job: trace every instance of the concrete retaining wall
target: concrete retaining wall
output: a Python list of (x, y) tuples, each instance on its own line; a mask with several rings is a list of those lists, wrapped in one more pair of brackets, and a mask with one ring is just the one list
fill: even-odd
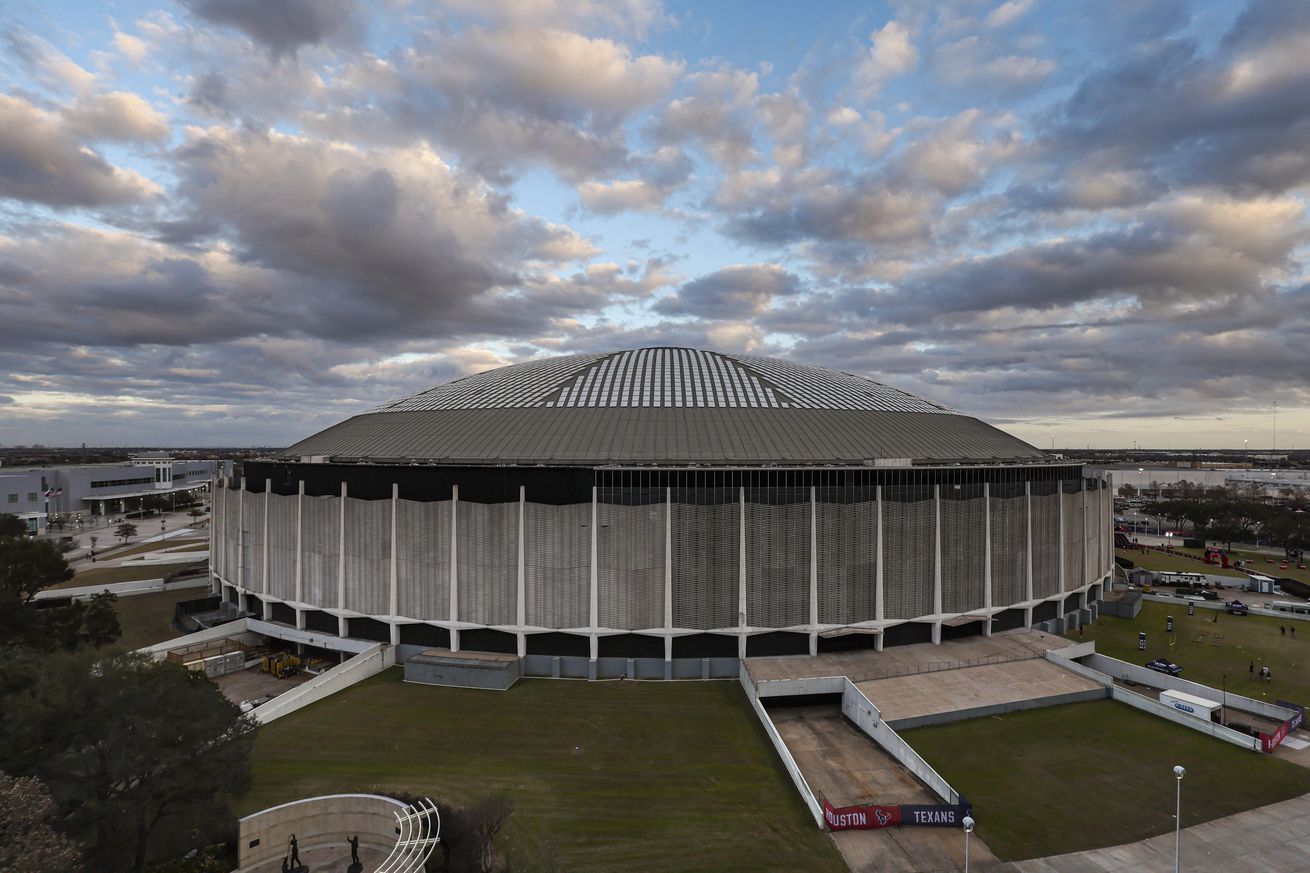
[(960, 794), (924, 760), (887, 722), (883, 721), (877, 708), (859, 689), (856, 685), (847, 679), (843, 694), (842, 713), (890, 755), (913, 774), (946, 804), (960, 804)]
[(764, 728), (806, 806), (818, 827), (825, 828), (825, 822), (822, 807), (804, 778), (790, 751), (781, 737), (760, 700), (755, 687), (748, 674), (744, 663), (739, 666), (739, 680), (760, 722)]
[(191, 645), (219, 640), (229, 637), (236, 637), (247, 632), (247, 618), (242, 618), (136, 650), (140, 654), (150, 655), (154, 660), (163, 660), (169, 651)]
[(1103, 699), (1111, 695), (1107, 688), (1097, 688), (1039, 698), (988, 705), (902, 719), (888, 723), (897, 731), (933, 725), (950, 723), (1020, 711), (1030, 710)]
[[(1258, 715), (1281, 723), (1293, 717), (1294, 712), (1271, 703), (1242, 696), (1238, 694), (1154, 671), (1147, 668), (1105, 656), (1093, 654), (1084, 658), (1083, 663), (1088, 667), (1112, 677), (1160, 688), (1179, 691), (1206, 699), (1219, 701), (1227, 707)], [(1233, 677), (1236, 682), (1241, 677)]]
[[(89, 600), (92, 596), (108, 592), (120, 597), (126, 597), (165, 591), (164, 579), (160, 578), (114, 583), (68, 588), (43, 590), (34, 596), (33, 600), (56, 600), (66, 598), (77, 600)], [(209, 587), (208, 577), (172, 582), (167, 586), (167, 590), (179, 590)]]
[(1111, 688), (1113, 700), (1125, 703), (1135, 708), (1158, 716), (1232, 744), (1260, 752), (1260, 741), (1258, 737), (1254, 737), (1208, 721), (1186, 714), (1158, 701), (1116, 685)]
[(386, 644), (374, 643), (370, 649), (327, 671), (314, 679), (280, 695), (273, 700), (253, 710), (253, 716), (258, 724), (265, 724), (280, 717), (324, 698), (379, 672), (395, 664), (394, 649)]
[(348, 861), (347, 836), (358, 835), (361, 846), (369, 846), (388, 852), (397, 844), (397, 815), (405, 809), (405, 804), (391, 798), (364, 794), (343, 794), (311, 798), (280, 805), (247, 816), (239, 820), (238, 852), (238, 873), (243, 873), (262, 864), (285, 857), (291, 835), (295, 833), (301, 852), (313, 847), (340, 846)]

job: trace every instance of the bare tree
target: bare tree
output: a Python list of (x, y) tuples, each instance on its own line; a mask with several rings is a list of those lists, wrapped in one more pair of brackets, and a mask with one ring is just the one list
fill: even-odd
[(13, 778), (0, 772), (0, 869), (12, 873), (71, 873), (82, 869), (80, 848), (75, 842), (54, 828), (57, 810), (48, 788), (37, 778)]

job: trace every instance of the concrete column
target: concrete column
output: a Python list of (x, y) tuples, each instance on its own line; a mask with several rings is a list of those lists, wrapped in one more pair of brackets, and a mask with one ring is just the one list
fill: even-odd
[(398, 566), (398, 514), (399, 488), (398, 483), (393, 483), (391, 506), (391, 548), (389, 572), (389, 614), (393, 619), (390, 624), (390, 636), (392, 645), (399, 645), (399, 625), (394, 620), (399, 614), (398, 597), (399, 593)]
[(590, 661), (595, 662), (598, 657), (598, 637), (597, 632), (599, 624), (598, 580), (598, 489), (593, 484), (592, 493), (592, 506), (590, 534), (589, 621), (589, 631)]
[(809, 597), (809, 622), (810, 626), (809, 641), (809, 649), (812, 656), (817, 655), (817, 647), (818, 635), (817, 627), (819, 622), (818, 610), (817, 509), (816, 487), (811, 485), (810, 492), (811, 502), (810, 525), (810, 574)]
[(990, 506), (990, 483), (984, 481), (984, 490), (983, 494), (984, 504), (985, 535), (984, 566), (984, 596), (983, 603), (984, 611), (988, 616), (984, 623), (984, 636), (990, 636), (992, 631), (991, 612), (993, 605), (992, 576), (992, 540)]
[(450, 524), (450, 559), (449, 576), (450, 580), (449, 591), (449, 619), (452, 625), (449, 630), (450, 640), (450, 651), (455, 652), (459, 651), (459, 630), (453, 626), (458, 619), (458, 513), (459, 491), (458, 484), (453, 484), (452, 489), (452, 498)]
[(302, 478), (298, 484), (296, 519), (296, 550), (295, 573), (295, 599), (297, 603), (304, 603), (303, 583), (303, 507), (305, 496), (305, 488), (304, 481)]
[(739, 641), (738, 645), (739, 657), (744, 659), (746, 655), (746, 629), (748, 620), (747, 613), (747, 592), (746, 515), (744, 487), (739, 487), (739, 617)]
[(519, 628), (517, 635), (517, 652), (520, 658), (526, 655), (526, 636), (522, 629), (526, 624), (525, 524), (526, 502), (526, 485), (520, 485), (520, 508), (518, 526), (517, 583), (516, 617)]
[(934, 489), (934, 577), (933, 610), (936, 619), (933, 624), (932, 639), (933, 643), (940, 643), (942, 623), (940, 617), (943, 610), (942, 581), (942, 548), (940, 484), (935, 484)]
[(1088, 543), (1087, 509), (1088, 497), (1085, 478), (1080, 479), (1081, 513), (1081, 581), (1079, 588), (1083, 589), (1084, 595), (1086, 587), (1090, 582), (1090, 573), (1088, 567), (1089, 554)]
[[(269, 578), (269, 515), (272, 485), (271, 479), (266, 479), (264, 493), (263, 530), (263, 537), (261, 553), (261, 590), (266, 597), (271, 594)], [(271, 609), (266, 599), (263, 611), (265, 620), (269, 619)]]
[[(1031, 603), (1034, 597), (1033, 568), (1032, 517), (1031, 480), (1027, 480), (1025, 486), (1026, 544), (1025, 548), (1026, 556), (1026, 600)], [(1032, 605), (1025, 607), (1025, 625), (1030, 627), (1032, 623)]]
[[(885, 607), (883, 519), (882, 485), (877, 485), (876, 490), (876, 511), (875, 552), (876, 559), (875, 582), (875, 617), (881, 628), (881, 624), (885, 619)], [(882, 651), (884, 646), (883, 634), (880, 630), (876, 640), (875, 650)]]
[(1066, 549), (1065, 540), (1065, 526), (1066, 522), (1064, 508), (1062, 480), (1058, 485), (1057, 491), (1058, 525), (1058, 581), (1057, 588), (1063, 594), (1066, 585), (1065, 554)]
[(210, 493), (214, 495), (211, 499), (211, 521), (209, 530), (210, 578), (210, 587), (211, 593), (215, 592), (221, 594), (221, 586), (218, 582), (219, 575), (225, 572), (216, 544), (220, 541), (219, 530), (220, 509), (217, 489), (212, 487)]
[[(345, 555), (346, 533), (346, 503), (348, 495), (347, 484), (344, 480), (341, 484), (339, 515), (339, 545), (338, 568), (338, 609), (345, 610), (346, 566)], [(338, 616), (339, 636), (346, 637), (348, 629), (347, 621), (344, 616)]]
[(247, 490), (248, 479), (243, 476), (238, 494), (238, 516), (237, 547), (238, 564), (236, 576), (238, 589), (244, 594), (246, 590), (245, 568), (246, 560), (245, 514), (244, 510), (246, 502), (244, 496)]
[[(666, 487), (665, 540), (664, 618), (665, 637), (664, 641), (666, 662), (672, 659), (673, 598), (672, 589), (673, 569), (671, 519), (672, 512), (671, 487)], [(666, 666), (666, 678), (672, 678), (668, 675), (668, 669)]]

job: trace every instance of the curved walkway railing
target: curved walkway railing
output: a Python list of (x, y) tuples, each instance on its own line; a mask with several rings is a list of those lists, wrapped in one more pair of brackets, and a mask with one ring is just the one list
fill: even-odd
[(429, 858), (440, 839), (440, 816), (437, 806), (428, 798), (424, 798), (395, 814), (399, 830), (399, 834), (396, 845), (381, 865), (377, 867), (376, 873), (422, 873)]

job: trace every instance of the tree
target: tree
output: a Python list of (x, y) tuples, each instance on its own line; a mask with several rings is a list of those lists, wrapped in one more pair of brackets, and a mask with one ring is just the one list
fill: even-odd
[(81, 852), (78, 845), (55, 828), (57, 808), (47, 787), (37, 778), (13, 778), (0, 771), (0, 869), (9, 873), (69, 873), (81, 869)]
[(115, 535), (121, 538), (125, 544), (128, 539), (137, 535), (138, 531), (136, 525), (129, 522), (123, 522), (116, 527), (115, 531)]
[(0, 710), (0, 767), (17, 774), (38, 776), (50, 786), (66, 823), (88, 843), (88, 867), (96, 872), (129, 868), (141, 873), (151, 857), (150, 846), (161, 822), (174, 818), (225, 820), (229, 800), (249, 787), (249, 753), (255, 725), (202, 673), (190, 671), (179, 664), (128, 654), (97, 661), (82, 653), (69, 656), (53, 656), (36, 665), (40, 679), (7, 684), (7, 706)]
[(22, 537), (28, 533), (28, 528), (26, 522), (22, 519), (14, 515), (5, 513), (0, 513), (0, 539), (5, 539)]
[(47, 622), (57, 620), (56, 610), (46, 610), (50, 615), (43, 616), (31, 603), (38, 592), (72, 578), (74, 573), (57, 549), (49, 542), (19, 538), (15, 539), (0, 539), (0, 646), (23, 644), (32, 644), (41, 638)]
[(1138, 489), (1130, 483), (1125, 483), (1118, 488), (1118, 493), (1121, 497), (1130, 498), (1136, 497), (1138, 493)]

